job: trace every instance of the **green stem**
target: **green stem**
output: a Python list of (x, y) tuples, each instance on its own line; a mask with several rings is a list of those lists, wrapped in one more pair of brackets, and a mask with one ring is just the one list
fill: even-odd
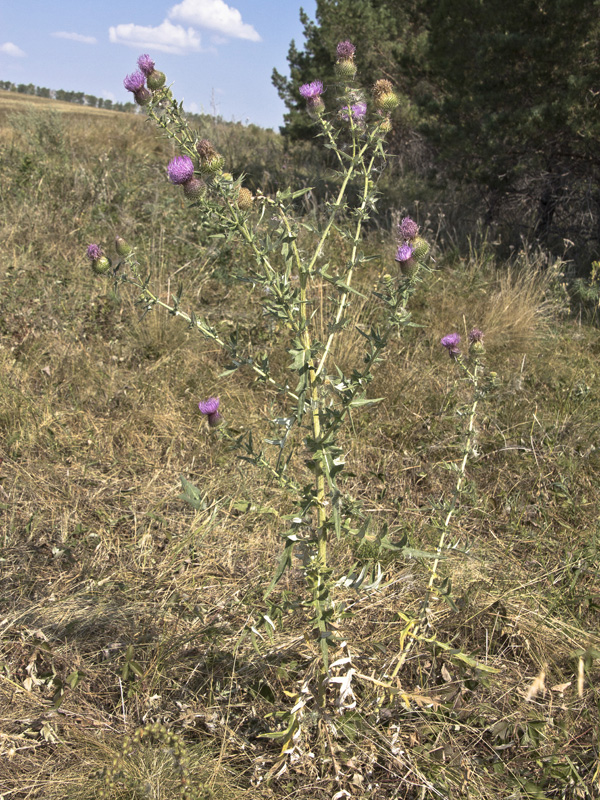
[[(372, 168), (375, 160), (373, 155), (364, 175), (364, 182), (363, 199), (359, 210), (359, 214), (350, 261), (350, 267), (345, 276), (345, 282), (347, 286), (351, 285), (357, 252), (358, 246), (357, 244), (360, 236), (362, 225), (362, 214), (366, 206), (368, 190), (368, 185)], [(331, 348), (335, 337), (335, 330), (329, 336), (317, 370), (317, 376), (323, 371)], [(349, 290), (343, 290), (334, 323), (336, 329), (342, 319), (349, 294)]]
[[(142, 299), (152, 306), (156, 305), (163, 308), (169, 312), (172, 316), (179, 317), (200, 332), (204, 337), (213, 341), (225, 350), (228, 349), (227, 345), (220, 337), (204, 324), (202, 320), (197, 319), (178, 309), (175, 305), (171, 305), (161, 300), (150, 290), (140, 282), (126, 277), (124, 280), (142, 290)], [(274, 379), (269, 376), (256, 364), (253, 362), (249, 365), (253, 370), (261, 379), (265, 380), (280, 392), (285, 394), (294, 400), (298, 400), (298, 395), (292, 392), (286, 387), (279, 385)]]
[[(463, 457), (460, 467), (451, 505), (446, 516), (436, 552), (436, 558), (433, 565), (427, 591), (427, 599), (433, 587), (437, 574), (437, 570), (441, 556), (442, 551), (449, 528), (451, 520), (456, 510), (457, 505), (462, 489), (465, 478), (466, 467), (469, 455), (472, 450), (472, 441), (474, 429), (474, 424), (478, 403), (478, 399), (477, 388), (480, 363), (477, 359), (473, 373), (469, 375), (474, 388), (475, 395), (470, 412)], [(424, 604), (424, 612), (426, 613), (428, 604)]]
[(405, 633), (410, 632), (411, 639), (408, 645), (402, 647), (395, 667), (390, 678), (395, 678), (405, 662), (412, 647), (417, 640), (418, 633), (428, 625), (427, 614), (429, 607), (429, 601), (436, 577), (441, 555), (452, 518), (455, 512), (465, 479), (466, 467), (469, 456), (472, 451), (472, 444), (475, 420), (479, 398), (477, 391), (480, 367), (480, 362), (477, 358), (473, 373), (467, 372), (474, 388), (474, 397), (469, 416), (468, 426), (465, 441), (464, 452), (455, 488), (452, 502), (445, 518), (441, 534), (436, 551), (436, 556), (421, 609), (419, 620), (409, 620)]

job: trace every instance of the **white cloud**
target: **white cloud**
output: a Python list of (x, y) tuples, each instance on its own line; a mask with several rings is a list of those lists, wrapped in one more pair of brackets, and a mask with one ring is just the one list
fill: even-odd
[(238, 10), (229, 6), (222, 0), (184, 0), (180, 3), (172, 7), (168, 14), (169, 18), (182, 21), (186, 23), (218, 32), (230, 37), (246, 39), (253, 41), (261, 41), (261, 37), (252, 25), (244, 23)]
[(123, 44), (133, 47), (152, 49), (175, 54), (182, 54), (186, 52), (200, 50), (200, 37), (193, 28), (186, 29), (179, 25), (173, 25), (169, 20), (165, 20), (158, 27), (147, 27), (134, 24), (121, 24), (109, 28), (109, 38), (112, 43)]
[(7, 42), (0, 45), (0, 52), (13, 57), (25, 57), (26, 53), (13, 43), (11, 42)]
[(72, 32), (67, 32), (61, 31), (59, 32), (55, 32), (51, 34), (53, 37), (66, 39), (86, 44), (96, 44), (97, 42), (96, 38), (91, 36), (87, 36), (80, 34)]

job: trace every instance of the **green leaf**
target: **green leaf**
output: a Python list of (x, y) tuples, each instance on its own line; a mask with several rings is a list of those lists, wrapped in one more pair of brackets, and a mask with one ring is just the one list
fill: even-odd
[(75, 670), (68, 675), (66, 679), (66, 682), (73, 691), (81, 680), (81, 676), (79, 672)]
[(295, 544), (295, 540), (288, 536), (286, 539), (286, 544), (282, 554), (272, 580), (262, 598), (266, 599), (276, 586), (287, 567), (291, 566), (292, 562), (292, 556), (293, 548)]
[(471, 667), (483, 672), (497, 674), (502, 671), (484, 664), (483, 664), (472, 657), (465, 654), (448, 644), (437, 640), (433, 637), (429, 638), (421, 636), (416, 636), (417, 640), (434, 644), (445, 652), (447, 652), (451, 658), (462, 662)]
[(304, 349), (289, 349), (288, 352), (292, 357), (292, 362), (290, 366), (290, 369), (301, 372), (305, 369), (307, 361), (307, 351)]
[(183, 492), (179, 497), (179, 499), (183, 500), (197, 510), (205, 510), (207, 506), (206, 505), (205, 495), (202, 495), (199, 489), (190, 482), (181, 474), (180, 478), (183, 490)]
[(307, 187), (296, 191), (292, 193), (291, 192), (290, 199), (296, 199), (312, 191), (314, 187)]
[(410, 558), (420, 558), (433, 559), (438, 558), (443, 561), (444, 556), (439, 556), (435, 553), (433, 553), (409, 547), (403, 547), (402, 550), (403, 554)]
[(366, 398), (363, 394), (363, 396), (355, 398), (347, 405), (351, 408), (365, 406), (374, 405), (380, 402), (385, 399), (383, 397), (370, 399)]
[(272, 514), (279, 517), (279, 514), (277, 510), (271, 507), (265, 506), (260, 506), (253, 504), (249, 501), (237, 501), (232, 504), (232, 508), (243, 513)]

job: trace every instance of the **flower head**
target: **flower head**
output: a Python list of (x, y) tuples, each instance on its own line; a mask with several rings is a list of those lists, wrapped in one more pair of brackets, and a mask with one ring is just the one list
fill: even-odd
[(337, 44), (336, 53), (338, 59), (344, 60), (353, 58), (356, 48), (349, 40), (345, 40)]
[(380, 79), (375, 82), (373, 89), (373, 93), (376, 98), (393, 92), (393, 86), (392, 82), (386, 79)]
[(309, 114), (313, 117), (317, 117), (322, 114), (325, 108), (321, 95), (324, 90), (322, 81), (316, 80), (310, 83), (302, 85), (299, 90), (301, 96), (307, 100), (307, 109)]
[(406, 262), (410, 260), (413, 256), (413, 248), (408, 244), (401, 244), (398, 248), (395, 258), (396, 261), (401, 262)]
[(480, 329), (474, 328), (469, 332), (468, 338), (470, 344), (478, 343), (482, 343), (484, 335)]
[(202, 139), (197, 141), (195, 146), (198, 153), (202, 161), (208, 161), (215, 157), (217, 154), (211, 142), (207, 139)]
[(140, 71), (137, 71), (133, 73), (126, 76), (123, 82), (125, 88), (129, 91), (134, 93), (134, 94), (144, 87), (145, 83), (145, 77), (144, 73)]
[(103, 251), (99, 245), (95, 244), (89, 244), (86, 253), (91, 262), (92, 270), (99, 275), (104, 275), (111, 269), (111, 261), (105, 256)]
[(451, 358), (457, 358), (460, 353), (458, 346), (461, 340), (460, 334), (456, 333), (452, 333), (443, 337), (440, 342), (442, 346), (446, 348)]
[(204, 174), (210, 175), (218, 173), (222, 171), (225, 161), (222, 155), (217, 152), (211, 142), (207, 138), (196, 141), (195, 148), (200, 158), (200, 171)]
[(393, 88), (393, 84), (388, 79), (380, 79), (373, 85), (373, 93), (374, 103), (377, 108), (387, 114), (391, 113), (398, 106), (400, 101)]
[(222, 418), (218, 411), (220, 401), (218, 397), (211, 397), (206, 400), (199, 402), (199, 409), (202, 414), (207, 416), (208, 423), (210, 427), (215, 427), (219, 425)]
[(148, 54), (143, 54), (138, 57), (137, 63), (139, 68), (145, 76), (149, 76), (153, 72), (155, 68), (155, 63)]
[(87, 248), (86, 254), (90, 261), (95, 261), (99, 259), (104, 255), (102, 250), (99, 245), (95, 244), (90, 244)]
[(168, 176), (172, 183), (177, 184), (184, 184), (192, 178), (194, 174), (194, 164), (189, 156), (175, 156), (169, 163), (167, 170)]
[(248, 211), (252, 208), (254, 199), (252, 194), (250, 190), (244, 187), (240, 187), (237, 200), (237, 204), (238, 208), (243, 211)]
[(310, 83), (302, 85), (299, 90), (301, 96), (308, 100), (313, 100), (320, 97), (324, 90), (322, 81), (316, 80)]
[(364, 102), (359, 102), (350, 106), (346, 106), (341, 113), (342, 118), (346, 121), (349, 121), (351, 119), (357, 120), (362, 119), (366, 115), (367, 109), (367, 104)]
[(417, 235), (420, 227), (409, 217), (403, 218), (398, 227), (398, 233), (400, 238), (404, 240), (409, 240), (414, 239)]

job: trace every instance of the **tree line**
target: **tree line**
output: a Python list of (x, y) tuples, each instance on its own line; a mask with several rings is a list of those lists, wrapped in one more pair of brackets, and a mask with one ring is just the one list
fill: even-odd
[(318, 0), (314, 22), (302, 11), (305, 41), (301, 49), (292, 41), (288, 51), (289, 77), (273, 71), (273, 82), (287, 107), (283, 133), (294, 140), (315, 135), (297, 87), (316, 78), (333, 85), (336, 42), (350, 38), (357, 46), (356, 60), (362, 84), (370, 85), (380, 76), (392, 80), (403, 99), (395, 120), (392, 148), (403, 163), (431, 174), (438, 185), (451, 180), (471, 189), (485, 222), (509, 229), (513, 239), (528, 238), (555, 249), (570, 241), (597, 259), (600, 234), (600, 0), (440, 0)]
[(115, 102), (109, 99), (100, 97), (80, 91), (53, 90), (46, 87), (37, 86), (31, 83), (27, 84), (15, 84), (9, 81), (0, 81), (0, 89), (7, 91), (12, 91), (23, 94), (68, 102), (91, 107), (133, 113), (139, 110), (135, 103), (131, 102)]

